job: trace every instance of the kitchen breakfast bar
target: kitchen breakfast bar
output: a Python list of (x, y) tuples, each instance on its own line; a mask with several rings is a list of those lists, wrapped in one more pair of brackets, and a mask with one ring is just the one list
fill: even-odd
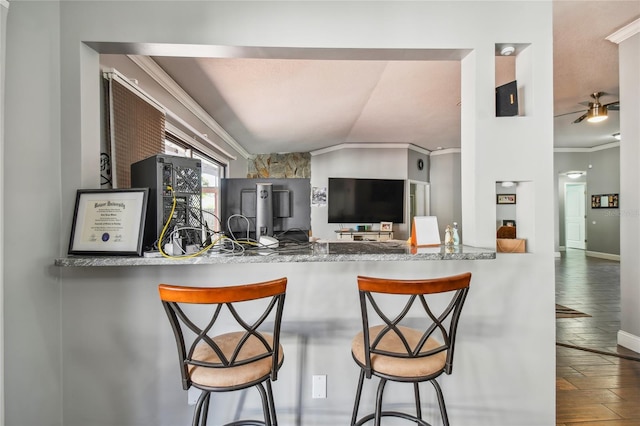
[[(351, 356), (351, 340), (361, 327), (356, 277), (360, 275), (401, 279), (428, 278), (472, 272), (470, 290), (459, 323), (453, 374), (440, 377), (451, 425), (536, 425), (553, 424), (548, 408), (553, 405), (554, 361), (550, 347), (554, 342), (545, 338), (554, 324), (554, 307), (537, 290), (534, 275), (536, 265), (549, 261), (539, 254), (496, 254), (495, 250), (465, 246), (411, 247), (401, 240), (378, 242), (321, 241), (301, 244), (283, 244), (275, 249), (253, 249), (234, 255), (215, 253), (190, 258), (170, 259), (159, 257), (91, 257), (77, 256), (55, 259), (62, 279), (63, 364), (65, 407), (91, 425), (189, 425), (194, 408), (187, 403), (194, 397), (181, 388), (174, 338), (161, 305), (156, 287), (161, 283), (194, 286), (234, 285), (288, 277), (282, 332), (285, 360), (273, 389), (280, 425), (332, 426), (349, 424), (359, 371)], [(254, 390), (244, 393), (214, 394), (210, 406), (228, 420), (242, 409), (243, 417), (259, 417), (261, 408)], [(413, 410), (412, 386), (389, 383), (384, 401), (391, 409)], [(441, 420), (432, 386), (425, 384), (422, 392), (423, 418), (436, 426)], [(366, 381), (359, 412), (372, 411), (377, 382)], [(315, 374), (327, 376), (327, 398), (311, 398), (312, 378)], [(387, 418), (383, 425), (407, 424)], [(110, 410), (112, 406), (132, 407), (128, 410)], [(540, 312), (548, 312), (549, 318), (540, 318)], [(82, 384), (91, 383), (91, 393)]]

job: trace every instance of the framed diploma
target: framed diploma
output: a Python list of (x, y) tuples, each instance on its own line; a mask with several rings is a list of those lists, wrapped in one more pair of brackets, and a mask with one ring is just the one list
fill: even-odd
[(68, 254), (114, 255), (142, 255), (142, 245), (149, 189), (145, 188), (134, 189), (77, 190)]

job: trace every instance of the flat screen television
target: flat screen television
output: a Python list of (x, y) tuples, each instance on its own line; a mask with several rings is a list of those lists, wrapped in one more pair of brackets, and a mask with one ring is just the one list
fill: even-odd
[(328, 191), (328, 223), (377, 223), (383, 221), (397, 223), (404, 223), (404, 198), (405, 180), (383, 179), (337, 178), (329, 178)]

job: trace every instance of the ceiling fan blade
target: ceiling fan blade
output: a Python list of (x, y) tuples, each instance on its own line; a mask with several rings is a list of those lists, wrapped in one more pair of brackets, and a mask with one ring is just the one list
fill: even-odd
[(615, 101), (617, 102), (614, 102), (604, 105), (607, 109), (607, 110), (614, 111), (619, 111), (620, 108), (619, 101)]
[(573, 124), (575, 124), (579, 123), (585, 119), (587, 117), (587, 113), (584, 113), (584, 114), (575, 120), (574, 119)]
[(585, 109), (581, 110), (570, 112), (565, 113), (556, 115), (555, 114), (554, 118), (561, 117), (568, 115), (576, 114), (577, 113), (583, 113), (587, 111), (583, 110)]

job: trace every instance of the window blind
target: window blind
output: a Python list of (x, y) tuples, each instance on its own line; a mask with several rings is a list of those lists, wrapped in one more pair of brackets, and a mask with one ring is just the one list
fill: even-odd
[[(101, 155), (101, 171), (103, 187), (122, 188), (130, 188), (130, 168), (131, 164), (157, 154), (164, 153), (165, 125), (165, 110), (152, 99), (115, 72), (104, 73), (106, 90), (105, 96), (108, 107), (108, 112), (105, 116), (107, 124), (106, 146)], [(110, 170), (111, 176), (106, 175)]]

